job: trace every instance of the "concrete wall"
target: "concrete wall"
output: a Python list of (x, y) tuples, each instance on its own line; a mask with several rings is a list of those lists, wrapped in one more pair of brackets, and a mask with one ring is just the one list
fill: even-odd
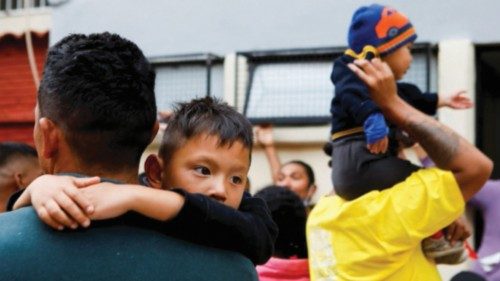
[[(137, 1), (129, 0), (70, 0), (53, 9), (53, 28), (51, 32), (52, 44), (69, 33), (80, 32), (86, 33), (107, 31), (116, 32), (138, 43), (148, 56), (205, 52), (212, 52), (221, 55), (237, 51), (264, 49), (342, 46), (346, 46), (346, 29), (353, 11), (359, 6), (373, 3), (373, 1), (353, 0), (275, 0), (271, 1), (265, 0), (191, 0), (187, 1), (175, 0), (164, 1), (160, 0)], [(500, 1), (492, 0), (469, 1), (465, 0), (444, 0), (440, 1), (428, 0), (411, 1), (403, 0), (386, 0), (384, 4), (395, 7), (409, 16), (417, 30), (420, 42), (437, 42), (447, 39), (466, 38), (475, 43), (500, 42), (500, 37), (498, 12), (500, 8)]]

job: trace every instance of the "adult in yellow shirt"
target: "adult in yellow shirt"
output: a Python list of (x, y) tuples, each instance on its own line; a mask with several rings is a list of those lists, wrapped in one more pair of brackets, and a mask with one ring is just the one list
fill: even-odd
[(372, 98), (382, 110), (386, 118), (410, 134), (427, 152), (438, 168), (423, 169), (414, 173), (404, 181), (388, 189), (381, 191), (373, 191), (351, 201), (346, 201), (337, 196), (331, 196), (321, 199), (309, 216), (307, 227), (311, 280), (353, 280), (358, 281), (395, 280), (399, 281), (422, 280), (429, 281), (441, 279), (434, 263), (426, 259), (421, 250), (421, 241), (456, 220), (463, 211), (465, 202), (479, 190), (490, 176), (493, 165), (490, 159), (471, 144), (447, 127), (410, 106), (397, 95), (394, 77), (388, 65), (379, 59), (370, 61), (358, 60), (348, 66), (368, 87)]

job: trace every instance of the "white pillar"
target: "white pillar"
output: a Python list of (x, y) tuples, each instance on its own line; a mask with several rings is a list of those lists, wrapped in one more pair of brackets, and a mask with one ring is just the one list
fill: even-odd
[(238, 111), (242, 112), (244, 106), (246, 91), (248, 80), (248, 67), (246, 58), (242, 56), (238, 56), (236, 53), (232, 53), (225, 56), (224, 63), (224, 100), (229, 104), (236, 107)]
[[(439, 43), (438, 68), (438, 89), (441, 96), (448, 94), (459, 89), (463, 89), (467, 91), (467, 95), (475, 102), (475, 85), (476, 81), (475, 62), (475, 51), (474, 46), (470, 40), (462, 39), (456, 40), (444, 40)], [(454, 110), (446, 108), (439, 110), (439, 120), (453, 129), (472, 143), (475, 143), (475, 107), (467, 110)]]

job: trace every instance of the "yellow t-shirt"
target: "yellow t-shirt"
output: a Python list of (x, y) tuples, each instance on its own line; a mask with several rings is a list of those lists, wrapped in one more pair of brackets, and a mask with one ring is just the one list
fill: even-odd
[(459, 188), (452, 173), (435, 168), (420, 170), (412, 174), (403, 182), (383, 191), (373, 191), (351, 201), (346, 201), (337, 196), (324, 197), (316, 205), (309, 216), (307, 224), (307, 234), (311, 280), (341, 280), (370, 281), (383, 280), (406, 281), (414, 280), (423, 281), (441, 280), (435, 264), (424, 257), (421, 248), (421, 241), (451, 223), (463, 213), (465, 203)]

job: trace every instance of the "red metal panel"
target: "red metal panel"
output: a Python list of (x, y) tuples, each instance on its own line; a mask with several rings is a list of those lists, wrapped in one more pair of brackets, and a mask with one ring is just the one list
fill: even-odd
[[(30, 69), (25, 41), (24, 37), (18, 37), (6, 35), (0, 38), (0, 141), (12, 140), (18, 141), (22, 141), (33, 144), (32, 129), (34, 118), (33, 109), (36, 103), (36, 89)], [(38, 35), (32, 32), (32, 38), (34, 50), (39, 76), (41, 76), (48, 47), (48, 34)]]
[(28, 122), (26, 123), (0, 123), (0, 142), (7, 141), (17, 141), (24, 142), (28, 144), (33, 145), (34, 144), (33, 137), (33, 123)]

